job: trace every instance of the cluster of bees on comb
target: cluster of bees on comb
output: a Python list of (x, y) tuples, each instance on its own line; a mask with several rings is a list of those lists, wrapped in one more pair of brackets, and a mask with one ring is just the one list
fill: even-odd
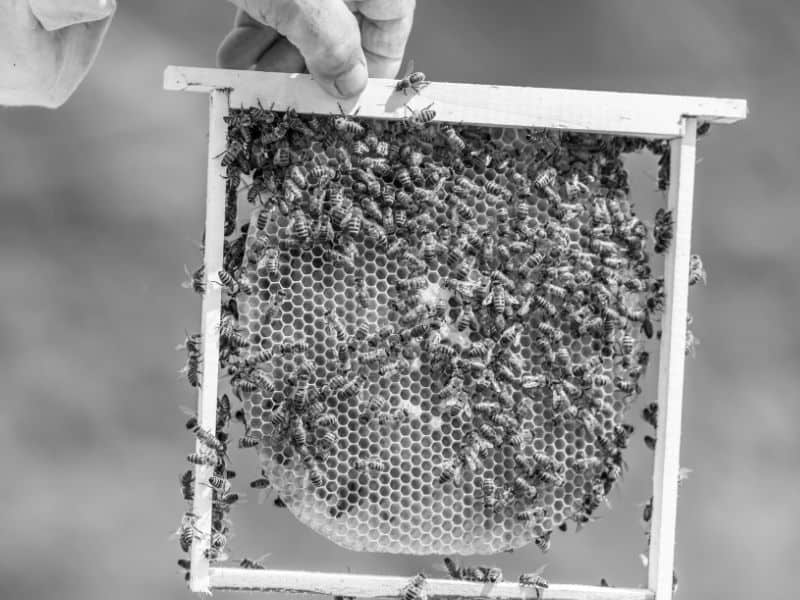
[[(651, 270), (650, 254), (666, 252), (673, 236), (672, 213), (660, 207), (652, 227), (639, 217), (627, 197), (630, 182), (620, 155), (646, 148), (659, 156), (659, 188), (669, 181), (669, 143), (633, 138), (536, 130), (501, 130), (437, 122), (433, 104), (397, 121), (366, 120), (345, 115), (311, 116), (259, 106), (229, 111), (227, 150), (219, 157), (226, 173), (224, 269), (216, 273), (195, 270), (187, 286), (202, 294), (210, 284), (223, 288), (219, 362), (235, 397), (244, 402), (233, 418), (245, 427), (239, 447), (257, 447), (266, 463), (257, 487), (276, 486), (279, 506), (307, 496), (327, 507), (322, 517), (335, 520), (379, 504), (378, 518), (394, 533), (407, 513), (384, 500), (398, 490), (391, 483), (411, 471), (436, 506), (457, 510), (445, 497), (455, 494), (461, 507), (471, 504), (489, 542), (480, 550), (499, 551), (532, 541), (546, 553), (553, 529), (588, 523), (624, 470), (623, 454), (634, 427), (622, 421), (649, 363), (646, 340), (657, 336), (665, 299), (664, 281)], [(195, 431), (210, 452), (188, 458), (215, 464), (215, 511), (225, 511), (230, 479), (224, 456), (231, 403), (217, 433)], [(433, 441), (425, 457), (430, 471), (400, 455), (403, 439)], [(199, 386), (202, 370), (194, 336), (188, 337), (186, 370), (190, 385)], [(467, 549), (432, 543), (408, 548), (417, 553)], [(706, 282), (701, 259), (693, 255), (690, 282)], [(212, 535), (225, 537), (228, 522), (217, 512)], [(497, 541), (497, 525), (513, 528), (516, 541)], [(240, 198), (253, 205), (248, 221), (239, 223)], [(357, 549), (379, 548), (350, 543), (322, 528), (337, 543)], [(643, 416), (649, 422), (655, 409), (651, 404)], [(689, 330), (687, 348), (697, 342)]]

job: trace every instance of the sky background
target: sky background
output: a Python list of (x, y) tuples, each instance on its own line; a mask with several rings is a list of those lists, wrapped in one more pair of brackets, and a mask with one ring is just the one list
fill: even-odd
[[(177, 542), (168, 539), (184, 509), (176, 486), (192, 441), (183, 431), (179, 406), (195, 400), (177, 373), (182, 357), (172, 349), (199, 322), (198, 298), (180, 287), (184, 264), (197, 264), (202, 226), (207, 123), (205, 96), (161, 91), (162, 71), (168, 63), (212, 67), (217, 44), (228, 30), (234, 9), (222, 0), (123, 1), (94, 69), (73, 98), (61, 110), (7, 109), (0, 111), (0, 323), (0, 452), (3, 477), (0, 503), (0, 599), (188, 599), (176, 566)], [(800, 355), (800, 281), (797, 191), (800, 156), (797, 107), (800, 103), (800, 5), (793, 0), (721, 0), (653, 2), (610, 0), (512, 2), (420, 1), (408, 53), (432, 80), (748, 98), (752, 116), (742, 124), (715, 127), (699, 148), (693, 245), (709, 269), (709, 286), (694, 290), (689, 305), (702, 346), (687, 367), (681, 463), (695, 471), (681, 491), (677, 544), (678, 598), (748, 598), (765, 591), (784, 598), (795, 592), (800, 536), (796, 521), (800, 497), (800, 406), (798, 390)], [(497, 559), (511, 577), (547, 562), (546, 576), (552, 581), (597, 584), (602, 576), (617, 585), (643, 585), (646, 575), (637, 556), (644, 544), (639, 504), (649, 497), (651, 460), (637, 434), (627, 459), (631, 467), (601, 519), (578, 534), (557, 535), (546, 558), (532, 547)], [(430, 567), (438, 558), (371, 555), (343, 551), (251, 494), (235, 516), (235, 553), (256, 557), (268, 551), (275, 567), (408, 574)], [(654, 162), (638, 156), (629, 165), (635, 182), (633, 201), (650, 217), (662, 200), (653, 190)], [(243, 484), (255, 457), (235, 454)], [(652, 376), (645, 394), (654, 394)]]

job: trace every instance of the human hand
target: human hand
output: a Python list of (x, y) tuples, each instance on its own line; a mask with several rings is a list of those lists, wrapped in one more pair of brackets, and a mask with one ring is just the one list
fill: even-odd
[(219, 47), (217, 59), (219, 67), (285, 72), (302, 72), (307, 70), (328, 94), (346, 99), (359, 94), (366, 85), (368, 76), (391, 78), (397, 75), (412, 25), (415, 0), (232, 0), (239, 8), (232, 28)]

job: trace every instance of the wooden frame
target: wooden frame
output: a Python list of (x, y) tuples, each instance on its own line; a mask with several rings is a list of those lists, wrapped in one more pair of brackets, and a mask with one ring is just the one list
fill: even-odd
[[(653, 507), (647, 589), (552, 584), (542, 595), (545, 599), (578, 600), (602, 599), (659, 600), (671, 599), (677, 499), (695, 156), (696, 128), (699, 120), (731, 124), (747, 117), (746, 100), (659, 95), (475, 85), (433, 82), (419, 94), (405, 95), (394, 90), (395, 80), (371, 79), (359, 98), (342, 104), (342, 110), (351, 114), (358, 108), (360, 117), (400, 120), (409, 114), (407, 108), (418, 109), (434, 103), (438, 120), (501, 127), (537, 127), (671, 139), (671, 175), (668, 204), (675, 222), (674, 241), (666, 255), (665, 285), (668, 292), (662, 330), (658, 387), (659, 418), (653, 481)], [(219, 157), (226, 147), (226, 127), (222, 119), (231, 107), (261, 104), (281, 111), (291, 107), (301, 113), (331, 114), (340, 112), (339, 104), (306, 75), (179, 67), (167, 67), (164, 76), (164, 89), (208, 93), (210, 98), (209, 142), (204, 261), (209, 280), (202, 303), (202, 340), (204, 375), (198, 397), (198, 419), (203, 428), (214, 430), (218, 376), (210, 366), (219, 363), (218, 330), (220, 319), (221, 285), (212, 285), (222, 264), (225, 187)], [(201, 483), (210, 476), (211, 467), (197, 466), (195, 476), (194, 511), (200, 536), (192, 546), (190, 588), (197, 593), (223, 589), (301, 592), (369, 598), (398, 597), (409, 578), (400, 577), (211, 567), (205, 556), (210, 537), (211, 488)], [(430, 596), (523, 599), (537, 597), (537, 592), (514, 583), (484, 584), (433, 578), (427, 589)]]

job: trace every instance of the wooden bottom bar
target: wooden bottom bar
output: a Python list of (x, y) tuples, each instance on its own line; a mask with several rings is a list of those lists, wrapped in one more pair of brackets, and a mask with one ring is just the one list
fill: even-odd
[[(359, 598), (399, 598), (402, 591), (412, 577), (382, 576), (279, 570), (258, 570), (234, 568), (212, 568), (210, 572), (211, 589), (224, 590), (275, 591), (282, 592), (348, 596)], [(495, 599), (517, 599), (521, 600), (537, 598), (537, 591), (532, 588), (522, 587), (514, 582), (487, 584), (445, 579), (429, 579), (426, 587), (427, 597), (475, 597)], [(542, 591), (540, 597), (545, 600), (653, 600), (654, 593), (647, 589), (624, 588), (559, 584), (551, 584), (549, 588)]]

